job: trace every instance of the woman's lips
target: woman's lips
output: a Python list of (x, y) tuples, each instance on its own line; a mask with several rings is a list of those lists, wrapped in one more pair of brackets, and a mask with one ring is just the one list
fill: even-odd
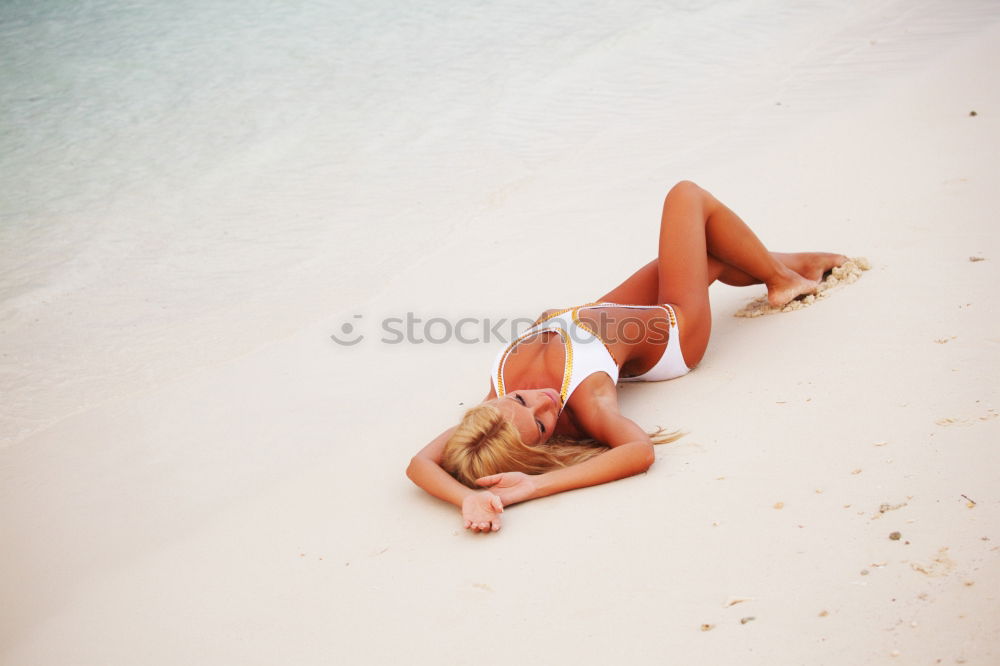
[(560, 407), (560, 399), (559, 394), (552, 389), (545, 389), (545, 393), (552, 401), (554, 405), (558, 408)]

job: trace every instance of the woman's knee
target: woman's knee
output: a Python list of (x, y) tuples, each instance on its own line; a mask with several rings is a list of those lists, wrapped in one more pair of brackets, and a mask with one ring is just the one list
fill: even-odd
[(673, 199), (701, 199), (704, 195), (704, 190), (694, 182), (689, 180), (682, 180), (675, 184), (668, 192), (666, 196), (666, 201)]

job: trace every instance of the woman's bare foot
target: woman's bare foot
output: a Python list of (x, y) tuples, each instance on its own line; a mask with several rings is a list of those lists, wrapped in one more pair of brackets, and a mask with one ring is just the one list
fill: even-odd
[(778, 308), (782, 307), (799, 296), (815, 293), (819, 285), (818, 280), (808, 279), (795, 271), (787, 268), (772, 282), (766, 283), (768, 291), (767, 300), (772, 307)]
[(787, 267), (809, 280), (820, 281), (828, 271), (841, 265), (847, 261), (849, 257), (833, 253), (805, 252), (803, 253), (773, 253), (773, 255)]
[[(829, 294), (832, 288), (844, 284), (851, 284), (861, 277), (861, 273), (871, 269), (871, 264), (866, 257), (845, 258), (841, 255), (813, 253), (775, 256), (781, 265), (776, 271), (773, 277), (765, 283), (768, 288), (767, 297), (758, 297), (735, 313), (736, 317), (753, 317), (802, 308)], [(835, 279), (812, 280), (798, 273), (793, 269), (793, 265), (798, 266), (811, 275), (821, 277), (826, 273), (833, 271)], [(816, 294), (805, 298), (800, 297), (811, 294)]]

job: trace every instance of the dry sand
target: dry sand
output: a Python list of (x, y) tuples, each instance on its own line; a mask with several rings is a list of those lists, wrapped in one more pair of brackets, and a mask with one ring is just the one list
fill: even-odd
[[(756, 145), (745, 135), (734, 153), (721, 146), (660, 162), (647, 155), (633, 163), (596, 137), (549, 171), (499, 193), (471, 224), (477, 232), (420, 246), (422, 259), (388, 274), (382, 292), (259, 349), (67, 416), (0, 452), (0, 662), (6, 665), (163, 664), (509, 664), (996, 664), (1000, 659), (1000, 420), (998, 416), (1000, 237), (993, 219), (1000, 206), (1000, 90), (995, 83), (1000, 31), (990, 23), (960, 41), (928, 41), (918, 65), (881, 79), (878, 88), (833, 109)], [(732, 318), (753, 290), (714, 289), (715, 332), (708, 354), (696, 371), (676, 382), (621, 387), (623, 410), (644, 426), (680, 426), (691, 434), (657, 451), (657, 464), (639, 477), (511, 507), (500, 534), (476, 535), (462, 531), (457, 511), (412, 487), (402, 474), (411, 454), (485, 392), (494, 345), (377, 345), (375, 329), (357, 347), (334, 346), (329, 334), (411, 309), (425, 316), (536, 314), (546, 307), (590, 299), (650, 257), (660, 197), (681, 176), (696, 179), (733, 207), (777, 250), (829, 250), (873, 258), (863, 280), (793, 317)], [(577, 237), (576, 265), (603, 267), (568, 280), (543, 254), (569, 230)], [(791, 77), (792, 85), (827, 75), (864, 80), (881, 67), (835, 68)], [(611, 180), (598, 181), (582, 166), (602, 159)], [(771, 105), (747, 111), (754, 118), (777, 112)], [(868, 33), (844, 37), (866, 44)]]

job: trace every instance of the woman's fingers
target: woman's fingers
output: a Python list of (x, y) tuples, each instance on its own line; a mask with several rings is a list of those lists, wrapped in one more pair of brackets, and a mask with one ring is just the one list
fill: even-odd
[(498, 518), (497, 520), (480, 522), (464, 521), (466, 522), (465, 527), (474, 532), (492, 532), (499, 531), (501, 527), (501, 522)]
[(501, 474), (493, 474), (476, 479), (476, 483), (480, 485), (491, 485), (495, 483), (500, 480)]
[(499, 516), (503, 511), (503, 502), (501, 498), (489, 491), (482, 491), (472, 495), (467, 496), (463, 503), (462, 510), (465, 528), (475, 532), (499, 531), (501, 522)]

